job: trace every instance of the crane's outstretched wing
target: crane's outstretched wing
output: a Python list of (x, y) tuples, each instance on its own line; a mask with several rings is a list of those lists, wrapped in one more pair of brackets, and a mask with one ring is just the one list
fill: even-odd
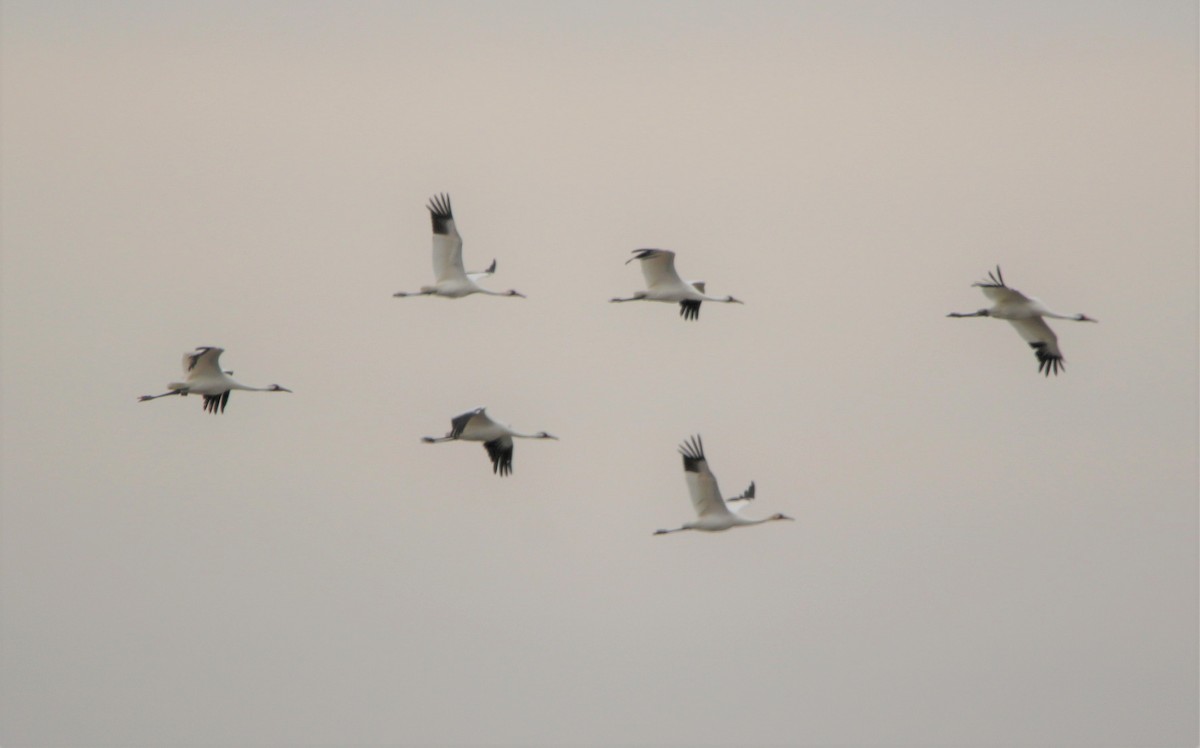
[(230, 396), (230, 391), (229, 390), (217, 395), (203, 395), (203, 410), (214, 414), (223, 413)]
[(1008, 320), (1020, 335), (1033, 349), (1039, 364), (1038, 371), (1044, 373), (1048, 377), (1051, 373), (1058, 374), (1061, 369), (1065, 369), (1065, 362), (1058, 346), (1056, 335), (1042, 317), (1032, 317), (1023, 319)]
[(469, 425), (475, 428), (492, 423), (491, 419), (486, 415), (484, 408), (478, 408), (468, 412), (452, 418), (452, 427), (447, 436), (455, 439), (460, 438)]
[(470, 272), (466, 273), (467, 277), (473, 282), (477, 282), (490, 276), (496, 272), (497, 263), (494, 258), (488, 268), (482, 271)]
[(694, 509), (699, 517), (714, 515), (726, 515), (731, 514), (721, 497), (716, 478), (709, 468), (703, 451), (702, 442), (698, 434), (680, 445), (679, 451), (682, 455), (686, 481)]
[(493, 472), (502, 476), (510, 474), (512, 470), (513, 442), (512, 437), (504, 436), (497, 439), (485, 442), (484, 446), (493, 465)]
[(432, 257), (435, 280), (439, 282), (450, 280), (462, 280), (466, 278), (462, 257), (462, 239), (456, 228), (448, 195), (442, 194), (433, 196), (426, 208), (430, 211), (433, 231), (432, 244)]
[(1014, 289), (1007, 286), (1003, 279), (1000, 268), (998, 265), (994, 273), (989, 271), (988, 280), (977, 282), (973, 286), (979, 287), (988, 299), (997, 303), (1017, 303), (1030, 301), (1029, 297)]
[(740, 514), (743, 509), (755, 498), (755, 483), (752, 481), (749, 487), (741, 495), (725, 499), (726, 506), (733, 514)]
[(686, 286), (676, 272), (674, 265), (675, 252), (669, 250), (655, 249), (639, 249), (634, 251), (634, 256), (631, 260), (639, 260), (647, 287), (652, 288), (660, 286)]
[(189, 379), (202, 378), (221, 374), (219, 363), (219, 358), (224, 349), (217, 347), (203, 346), (190, 353), (184, 354), (182, 363), (185, 376)]

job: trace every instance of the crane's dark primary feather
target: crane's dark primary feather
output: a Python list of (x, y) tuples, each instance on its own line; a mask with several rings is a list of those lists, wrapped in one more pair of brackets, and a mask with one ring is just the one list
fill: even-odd
[(427, 207), (431, 214), (433, 229), (434, 234), (449, 234), (449, 223), (453, 218), (449, 196), (445, 193), (432, 197)]
[(497, 439), (489, 442), (485, 442), (484, 446), (493, 464), (493, 472), (502, 476), (509, 475), (512, 471), (512, 463), (513, 447), (511, 442), (506, 446), (501, 439)]
[(679, 451), (683, 458), (684, 470), (687, 472), (699, 472), (699, 463), (705, 461), (701, 438), (698, 434), (680, 445)]
[(727, 503), (737, 501), (745, 500), (749, 501), (754, 499), (756, 490), (755, 483), (752, 481), (747, 490), (740, 495), (727, 500)]
[(1047, 344), (1043, 342), (1033, 342), (1029, 345), (1034, 349), (1035, 355), (1039, 363), (1039, 367), (1038, 371), (1048, 377), (1051, 373), (1058, 374), (1060, 369), (1065, 370), (1065, 362), (1062, 356), (1050, 353), (1046, 350)]
[(231, 390), (228, 390), (218, 395), (203, 395), (203, 407), (205, 411), (215, 414), (219, 412), (223, 413), (229, 398)]
[(990, 271), (988, 272), (989, 282), (981, 282), (977, 284), (980, 287), (1007, 288), (1001, 273), (1000, 267), (998, 264), (994, 273)]
[(201, 357), (211, 349), (212, 347), (204, 346), (197, 349), (198, 350), (189, 356), (189, 360), (188, 371), (193, 370)]
[(460, 438), (469, 420), (481, 411), (477, 409), (452, 418), (452, 427), (449, 436), (456, 439)]

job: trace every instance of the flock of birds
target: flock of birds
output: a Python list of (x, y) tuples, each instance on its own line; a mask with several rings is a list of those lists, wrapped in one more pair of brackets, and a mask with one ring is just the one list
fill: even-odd
[[(974, 283), (993, 304), (976, 312), (947, 314), (951, 318), (988, 317), (1007, 320), (1035, 353), (1040, 373), (1057, 375), (1066, 365), (1055, 334), (1044, 319), (1049, 318), (1086, 322), (1098, 321), (1083, 314), (1060, 314), (1007, 285), (998, 265), (985, 281)], [(456, 227), (448, 194), (435, 195), (428, 204), (433, 227), (432, 252), (434, 283), (414, 292), (396, 292), (394, 297), (437, 296), (459, 298), (478, 293), (496, 296), (526, 297), (516, 290), (490, 291), (477, 283), (496, 273), (495, 259), (485, 271), (466, 272), (462, 257), (462, 239)], [(744, 493), (727, 499), (722, 498), (716, 479), (707, 462), (699, 434), (680, 444), (684, 474), (697, 519), (674, 529), (659, 529), (655, 535), (691, 530), (710, 532), (792, 518), (781, 513), (757, 520), (742, 519), (736, 511), (756, 495), (753, 481)], [(636, 249), (628, 262), (639, 261), (647, 288), (626, 298), (612, 298), (610, 302), (653, 301), (679, 304), (682, 319), (696, 321), (703, 301), (743, 304), (731, 295), (723, 298), (707, 295), (704, 281), (684, 281), (675, 270), (675, 253), (666, 249)], [(169, 383), (164, 393), (139, 397), (142, 402), (169, 396), (201, 395), (205, 412), (223, 413), (232, 391), (292, 392), (278, 383), (259, 388), (241, 384), (219, 365), (222, 348), (205, 346), (183, 355), (184, 381)], [(423, 437), (423, 442), (473, 441), (482, 442), (496, 474), (503, 476), (512, 473), (513, 438), (558, 439), (544, 430), (530, 434), (518, 432), (492, 419), (482, 407), (451, 418), (451, 430), (441, 437)]]

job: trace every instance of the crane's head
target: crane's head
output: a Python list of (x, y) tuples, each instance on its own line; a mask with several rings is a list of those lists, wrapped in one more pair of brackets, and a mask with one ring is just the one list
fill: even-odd
[(795, 519), (781, 513), (776, 513), (770, 517), (770, 520), (784, 520), (793, 521)]
[(549, 439), (558, 440), (558, 437), (552, 435), (544, 431), (541, 431), (535, 434), (535, 438), (545, 439)]
[(744, 304), (744, 302), (735, 298), (731, 294), (724, 299), (725, 303), (733, 303)]
[(271, 384), (267, 389), (267, 391), (280, 392), (287, 392), (291, 393), (292, 391), (289, 389), (277, 384)]
[(1088, 317), (1083, 314), (1078, 314), (1074, 319), (1078, 321), (1095, 322), (1099, 322), (1096, 319)]
[(526, 296), (519, 292), (514, 289), (510, 289), (504, 294), (508, 296), (513, 296), (522, 298), (526, 298)]

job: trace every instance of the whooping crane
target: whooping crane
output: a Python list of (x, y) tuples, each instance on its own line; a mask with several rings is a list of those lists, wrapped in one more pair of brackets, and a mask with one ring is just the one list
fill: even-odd
[(435, 443), (455, 440), (476, 441), (482, 442), (493, 465), (493, 472), (502, 476), (512, 473), (513, 438), (546, 439), (559, 439), (545, 431), (529, 434), (520, 433), (491, 419), (481, 407), (455, 417), (451, 419), (452, 429), (443, 437), (438, 438), (426, 436), (421, 439), (426, 443)]
[(680, 303), (680, 315), (685, 319), (698, 319), (701, 302), (706, 301), (743, 304), (743, 302), (731, 296), (722, 298), (705, 295), (705, 285), (703, 281), (684, 282), (678, 275), (674, 266), (675, 253), (669, 250), (657, 249), (638, 249), (633, 251), (634, 256), (625, 262), (640, 261), (647, 288), (645, 291), (638, 291), (628, 298), (612, 298), (610, 302), (623, 302), (641, 300)]
[(169, 391), (158, 395), (145, 395), (140, 397), (138, 401), (146, 401), (172, 395), (186, 396), (190, 394), (198, 394), (203, 396), (203, 407), (205, 411), (215, 414), (223, 412), (232, 390), (283, 392), (292, 392), (291, 390), (276, 384), (261, 388), (244, 385), (231, 378), (232, 371), (222, 371), (219, 365), (219, 358), (224, 349), (218, 347), (204, 346), (182, 356), (185, 382), (174, 382), (167, 385)]
[(432, 244), (432, 256), (435, 284), (421, 287), (418, 292), (396, 292), (393, 297), (404, 297), (426, 295), (435, 295), (450, 298), (458, 298), (477, 293), (498, 296), (514, 296), (524, 298), (524, 295), (515, 290), (499, 292), (488, 290), (478, 285), (478, 281), (495, 273), (496, 265), (495, 259), (486, 270), (468, 273), (464, 269), (462, 257), (462, 239), (456, 228), (448, 195), (442, 194), (432, 197), (427, 207), (431, 214), (433, 231)]
[(727, 500), (722, 499), (715, 476), (708, 467), (699, 435), (695, 435), (681, 445), (679, 450), (683, 457), (685, 477), (693, 506), (698, 516), (697, 521), (684, 523), (680, 528), (656, 530), (655, 535), (667, 534), (687, 530), (696, 530), (708, 532), (722, 531), (734, 527), (760, 524), (772, 521), (794, 519), (779, 513), (763, 519), (751, 520), (744, 519), (729, 510), (726, 503), (754, 499), (755, 493), (754, 483), (742, 494)]
[(988, 271), (989, 280), (973, 283), (972, 287), (980, 287), (985, 296), (994, 303), (992, 307), (972, 313), (951, 313), (946, 316), (955, 318), (974, 317), (992, 317), (1009, 321), (1020, 335), (1033, 349), (1039, 364), (1038, 370), (1048, 377), (1051, 373), (1058, 374), (1060, 369), (1065, 369), (1065, 363), (1055, 334), (1045, 321), (1044, 317), (1087, 322), (1098, 322), (1084, 314), (1066, 315), (1049, 310), (1037, 299), (1029, 297), (1006, 285), (998, 265), (994, 273)]

